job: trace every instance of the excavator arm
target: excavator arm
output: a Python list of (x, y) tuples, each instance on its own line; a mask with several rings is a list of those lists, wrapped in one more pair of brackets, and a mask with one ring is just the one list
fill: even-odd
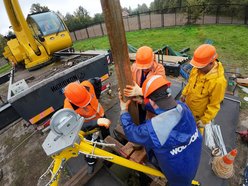
[[(71, 47), (72, 43), (69, 32), (64, 23), (54, 12), (45, 12), (33, 14), (29, 15), (27, 21), (25, 19), (20, 6), (17, 0), (4, 0), (4, 4), (11, 24), (15, 34), (16, 38), (11, 39), (8, 41), (3, 54), (9, 61), (15, 64), (20, 63), (24, 63), (27, 69), (31, 70), (51, 61), (54, 52), (65, 49)], [(42, 32), (42, 27), (45, 23), (53, 28), (49, 32), (45, 33), (45, 31)], [(43, 33), (38, 36), (37, 32)]]

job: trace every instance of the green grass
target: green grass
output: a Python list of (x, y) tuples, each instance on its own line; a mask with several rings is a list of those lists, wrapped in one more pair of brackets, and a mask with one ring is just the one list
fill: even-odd
[[(240, 72), (244, 76), (248, 76), (248, 39), (247, 35), (248, 31), (248, 26), (228, 25), (206, 25), (202, 26), (184, 26), (168, 28), (151, 29), (132, 32), (126, 32), (127, 42), (137, 48), (143, 45), (147, 45), (152, 47), (154, 49), (160, 48), (165, 45), (171, 46), (174, 50), (178, 51), (189, 46), (191, 50), (188, 53), (192, 55), (194, 50), (207, 39), (210, 39), (214, 42), (213, 45), (216, 46), (219, 57), (219, 59), (223, 64), (226, 70), (233, 72)], [(98, 38), (75, 42), (74, 46), (76, 50), (103, 49), (108, 49), (110, 48), (107, 36)], [(241, 96), (242, 104), (242, 108), (248, 108), (248, 103), (243, 100), (244, 95), (239, 91)]]
[[(188, 26), (168, 28), (152, 29), (130, 32), (126, 32), (127, 42), (137, 48), (143, 45), (151, 46), (154, 50), (160, 48), (165, 45), (169, 45), (175, 50), (177, 51), (190, 46), (191, 49), (189, 53), (192, 54), (195, 49), (207, 39), (212, 39), (219, 55), (219, 59), (225, 64), (232, 65), (240, 67), (240, 72), (247, 74), (248, 70), (247, 62), (248, 56), (248, 39), (247, 35), (248, 31), (248, 26), (222, 25), (207, 25), (203, 26)], [(103, 49), (107, 49), (110, 48), (107, 36), (103, 37), (91, 39), (80, 41), (75, 42), (74, 46), (76, 50)]]
[(7, 64), (4, 65), (0, 67), (0, 74), (3, 74), (9, 71), (10, 71), (11, 67), (11, 65), (7, 63)]
[(240, 89), (242, 88), (238, 88), (239, 92), (239, 95), (241, 103), (241, 109), (245, 109), (248, 110), (248, 104), (244, 99), (244, 97), (248, 97), (248, 96), (245, 92)]

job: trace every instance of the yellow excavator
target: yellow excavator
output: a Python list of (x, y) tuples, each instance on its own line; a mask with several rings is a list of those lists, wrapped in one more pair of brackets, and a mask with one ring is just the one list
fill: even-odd
[(61, 18), (57, 14), (53, 12), (44, 12), (32, 14), (29, 14), (26, 20), (25, 19), (19, 4), (18, 0), (3, 0), (10, 21), (15, 35), (8, 38), (7, 46), (4, 49), (3, 55), (7, 59), (12, 63), (16, 64), (20, 63), (24, 63), (26, 69), (31, 70), (37, 69), (45, 64), (53, 61), (53, 54), (58, 51), (68, 48), (72, 47), (72, 40), (69, 32), (65, 24)]

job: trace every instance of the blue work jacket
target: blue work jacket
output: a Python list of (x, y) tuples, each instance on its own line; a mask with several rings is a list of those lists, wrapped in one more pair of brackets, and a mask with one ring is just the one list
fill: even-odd
[(140, 125), (135, 125), (132, 120), (130, 114), (127, 112), (123, 112), (120, 119), (126, 136), (129, 141), (143, 145), (146, 149), (149, 160), (151, 160), (152, 156), (155, 156), (158, 162), (160, 168), (167, 178), (170, 186), (191, 186), (191, 182), (194, 178), (199, 164), (201, 152), (202, 137), (198, 130), (193, 116), (190, 110), (184, 103), (178, 102), (177, 107), (167, 111), (162, 112), (150, 120), (147, 120)]

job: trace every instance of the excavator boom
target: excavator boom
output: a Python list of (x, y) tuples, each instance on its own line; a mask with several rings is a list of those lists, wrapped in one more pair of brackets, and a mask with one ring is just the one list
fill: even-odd
[(68, 30), (66, 26), (62, 20), (58, 15), (53, 12), (43, 12), (29, 15), (26, 21), (19, 5), (18, 0), (4, 0), (4, 4), (16, 38), (10, 38), (4, 51), (3, 55), (11, 62), (15, 64), (20, 63), (24, 63), (26, 68), (30, 70), (34, 69), (41, 65), (50, 61), (53, 57), (53, 53), (70, 47), (72, 46), (72, 41)]

